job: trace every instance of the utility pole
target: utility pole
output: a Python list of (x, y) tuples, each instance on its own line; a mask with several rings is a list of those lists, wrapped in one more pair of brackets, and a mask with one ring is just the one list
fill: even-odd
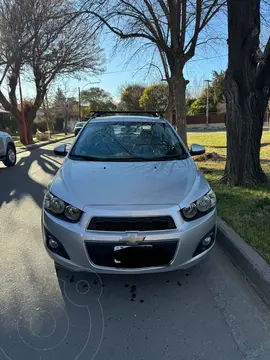
[(212, 80), (205, 80), (206, 83), (207, 81), (207, 98), (206, 113), (206, 125), (208, 128), (209, 122), (209, 85), (211, 81)]
[(79, 101), (78, 107), (79, 113), (79, 121), (81, 121), (81, 94), (80, 87), (78, 87)]
[[(81, 103), (81, 88), (79, 87), (78, 86), (78, 90), (79, 106), (78, 104), (79, 110), (79, 120), (81, 120), (81, 106), (82, 108)], [(101, 82), (99, 81), (95, 82), (90, 82), (84, 85), (82, 88), (82, 90), (87, 86), (94, 84), (98, 84)]]
[(25, 145), (29, 144), (28, 143), (28, 140), (27, 133), (25, 117), (24, 108), (22, 93), (21, 83), (20, 76), (20, 74), (18, 78), (19, 84), (20, 101), (21, 103), (21, 112), (22, 120), (23, 134)]

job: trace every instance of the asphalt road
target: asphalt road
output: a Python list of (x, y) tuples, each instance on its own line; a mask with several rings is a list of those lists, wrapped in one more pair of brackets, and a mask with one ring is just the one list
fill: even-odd
[(94, 358), (98, 360), (116, 359), (121, 360), (159, 360), (163, 359), (178, 360), (270, 360), (270, 317), (269, 310), (222, 251), (216, 246), (207, 261), (190, 271), (144, 276), (100, 276), (85, 273), (75, 274), (62, 269), (56, 273), (54, 265), (45, 252), (41, 239), (40, 220), (40, 211), (44, 190), (63, 160), (54, 156), (52, 150), (55, 145), (50, 145), (43, 148), (19, 154), (17, 167), (7, 169), (0, 165), (0, 275), (1, 282), (0, 295), (0, 359), (57, 360), (90, 360)]

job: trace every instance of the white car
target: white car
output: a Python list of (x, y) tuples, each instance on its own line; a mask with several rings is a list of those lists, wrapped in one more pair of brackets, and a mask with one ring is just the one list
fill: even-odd
[(11, 136), (8, 134), (4, 132), (0, 131), (0, 161), (2, 161), (3, 162), (5, 166), (10, 167), (15, 165), (16, 163), (16, 148), (13, 140)]

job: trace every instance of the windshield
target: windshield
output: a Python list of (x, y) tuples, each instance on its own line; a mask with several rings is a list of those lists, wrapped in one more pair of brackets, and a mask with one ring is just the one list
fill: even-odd
[(179, 160), (187, 158), (187, 154), (183, 148), (177, 136), (171, 127), (164, 122), (111, 122), (101, 121), (99, 122), (92, 122), (87, 125), (74, 146), (70, 155), (71, 159), (99, 161), (143, 161), (166, 160)]

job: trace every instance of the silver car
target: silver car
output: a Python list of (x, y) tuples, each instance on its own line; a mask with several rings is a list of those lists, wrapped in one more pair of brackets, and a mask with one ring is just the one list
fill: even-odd
[(11, 136), (7, 133), (0, 131), (0, 159), (6, 167), (11, 167), (15, 165), (16, 163), (16, 148), (13, 140)]
[(202, 174), (197, 168), (191, 156), (204, 153), (204, 148), (195, 144), (188, 150), (174, 129), (167, 121), (157, 118), (137, 116), (111, 116), (93, 119), (87, 123), (69, 150), (64, 143), (55, 149), (55, 154), (66, 157), (62, 166), (50, 185), (44, 199), (42, 219), (42, 228), (45, 247), (48, 253), (56, 263), (76, 271), (94, 271), (100, 273), (148, 273), (169, 271), (188, 268), (198, 263), (207, 255), (214, 245), (216, 234), (216, 196)]

